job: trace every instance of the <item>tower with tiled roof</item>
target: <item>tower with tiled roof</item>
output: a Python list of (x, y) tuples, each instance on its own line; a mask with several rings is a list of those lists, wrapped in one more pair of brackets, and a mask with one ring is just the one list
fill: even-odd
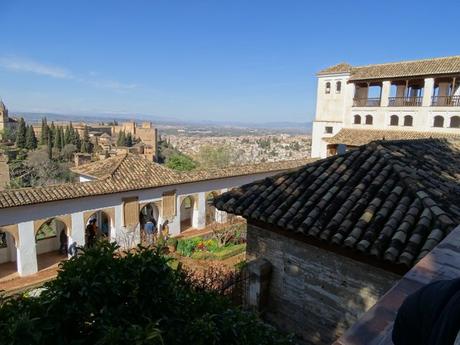
[(412, 136), (425, 138), (441, 136), (460, 136), (460, 55), (437, 58), (360, 66), (352, 66), (347, 63), (340, 63), (322, 70), (318, 74), (317, 104), (313, 131), (311, 156), (323, 158), (356, 147), (356, 142), (365, 143), (386, 138), (401, 139)]

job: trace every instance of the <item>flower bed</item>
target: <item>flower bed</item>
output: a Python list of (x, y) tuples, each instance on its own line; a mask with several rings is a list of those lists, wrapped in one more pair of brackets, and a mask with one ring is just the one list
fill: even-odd
[(216, 239), (210, 239), (206, 240), (199, 236), (191, 238), (179, 240), (177, 244), (177, 251), (180, 255), (190, 257), (194, 259), (205, 259), (224, 260), (228, 258), (241, 253), (245, 251), (246, 245), (245, 243), (231, 242), (224, 246), (219, 247)]

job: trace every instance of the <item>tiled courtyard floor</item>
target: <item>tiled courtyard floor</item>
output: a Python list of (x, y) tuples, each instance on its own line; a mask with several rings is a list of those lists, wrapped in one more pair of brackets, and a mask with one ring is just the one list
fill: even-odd
[(24, 289), (41, 285), (43, 283), (52, 279), (56, 276), (59, 262), (66, 259), (66, 256), (62, 255), (57, 252), (51, 252), (37, 256), (37, 260), (39, 272), (35, 274), (25, 277), (20, 278), (16, 270), (16, 262), (12, 262), (3, 264), (0, 264), (0, 289), (10, 293), (18, 292)]

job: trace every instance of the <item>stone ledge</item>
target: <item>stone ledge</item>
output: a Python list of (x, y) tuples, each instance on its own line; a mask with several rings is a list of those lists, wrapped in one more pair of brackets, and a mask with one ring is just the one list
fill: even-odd
[(332, 345), (393, 345), (391, 335), (394, 321), (398, 310), (406, 297), (428, 283), (439, 280), (459, 278), (460, 274), (460, 226), (457, 226), (447, 237), (415, 266), (392, 288), (339, 339)]

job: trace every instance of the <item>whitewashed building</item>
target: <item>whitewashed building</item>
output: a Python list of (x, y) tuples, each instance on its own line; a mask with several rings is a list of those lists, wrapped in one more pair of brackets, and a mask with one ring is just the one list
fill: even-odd
[(432, 137), (448, 137), (460, 135), (460, 56), (448, 57), (361, 66), (356, 67), (343, 63), (324, 69), (317, 74), (318, 79), (316, 115), (313, 124), (312, 147), (311, 156), (323, 158), (375, 140), (388, 139), (410, 139)]
[(85, 229), (90, 219), (96, 219), (98, 228), (112, 241), (117, 241), (123, 248), (137, 245), (140, 241), (143, 216), (153, 217), (157, 224), (163, 224), (167, 220), (170, 235), (174, 236), (189, 228), (202, 229), (212, 222), (226, 223), (226, 213), (215, 209), (212, 202), (216, 196), (232, 188), (305, 164), (308, 160), (303, 160), (230, 167), (220, 169), (182, 173), (176, 172), (135, 154), (124, 154), (104, 160), (80, 166), (75, 169), (81, 182), (63, 184), (37, 188), (28, 188), (0, 191), (0, 282), (6, 266), (15, 262), (20, 277), (33, 274), (40, 270), (41, 264), (48, 253), (56, 253), (60, 247), (62, 236), (66, 237), (68, 245), (75, 243), (79, 246), (85, 246)]

